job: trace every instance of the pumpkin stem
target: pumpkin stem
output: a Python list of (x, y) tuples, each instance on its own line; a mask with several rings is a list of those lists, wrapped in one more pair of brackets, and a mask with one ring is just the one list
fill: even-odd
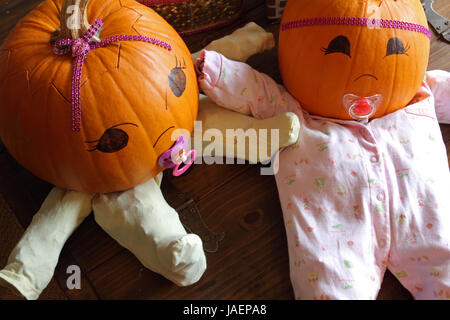
[[(76, 39), (81, 37), (87, 32), (91, 25), (89, 23), (87, 19), (87, 10), (88, 4), (90, 0), (64, 0), (62, 4), (60, 15), (60, 19), (61, 25), (60, 30), (56, 30), (54, 35), (51, 40), (51, 42), (61, 39), (65, 38)], [(100, 42), (100, 38), (96, 34), (91, 41), (94, 42)]]

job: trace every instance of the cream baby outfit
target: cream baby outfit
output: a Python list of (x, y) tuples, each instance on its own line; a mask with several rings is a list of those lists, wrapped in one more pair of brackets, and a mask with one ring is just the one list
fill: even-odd
[(280, 167), (276, 177), (288, 240), (291, 279), (296, 299), (376, 299), (386, 268), (392, 272), (416, 299), (450, 299), (450, 178), (448, 160), (438, 121), (450, 124), (450, 74), (443, 71), (429, 72), (414, 100), (405, 108), (366, 123), (355, 121), (324, 118), (307, 113), (289, 93), (267, 76), (254, 70), (246, 64), (229, 60), (216, 52), (204, 51), (200, 60), (203, 67), (199, 79), (202, 90), (220, 106), (259, 118), (265, 118), (289, 111), (297, 114), (301, 125), (298, 143), (281, 151), (279, 158)]

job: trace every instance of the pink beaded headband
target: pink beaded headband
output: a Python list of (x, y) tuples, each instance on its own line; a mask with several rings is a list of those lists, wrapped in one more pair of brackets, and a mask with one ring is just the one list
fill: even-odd
[(281, 30), (284, 31), (292, 29), (311, 26), (326, 25), (348, 25), (363, 26), (371, 28), (389, 28), (407, 30), (421, 33), (425, 35), (431, 39), (431, 34), (429, 30), (425, 27), (421, 25), (402, 21), (391, 20), (385, 19), (365, 18), (351, 17), (322, 17), (320, 18), (313, 18), (297, 20), (286, 22), (281, 25)]

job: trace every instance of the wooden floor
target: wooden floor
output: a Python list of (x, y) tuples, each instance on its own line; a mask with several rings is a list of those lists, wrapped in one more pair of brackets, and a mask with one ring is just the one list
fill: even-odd
[[(58, 283), (69, 299), (294, 299), (289, 277), (288, 255), (281, 209), (273, 176), (260, 176), (258, 165), (196, 165), (187, 176), (174, 179), (166, 175), (176, 187), (182, 190), (195, 200), (206, 223), (213, 231), (226, 233), (217, 253), (207, 254), (208, 269), (201, 280), (191, 287), (179, 288), (164, 278), (144, 268), (133, 255), (119, 245), (97, 226), (91, 215), (70, 238), (61, 255), (55, 275)], [(39, 208), (52, 186), (38, 179), (15, 162), (3, 149), (0, 153), (0, 191), (24, 227), (29, 224), (33, 215)], [(245, 4), (245, 12), (238, 21), (220, 30), (184, 38), (192, 52), (197, 51), (214, 39), (227, 34), (251, 20), (276, 33), (279, 25), (269, 25), (265, 17), (264, 0), (248, 0)], [(39, 3), (39, 0), (0, 0), (0, 43), (17, 21)], [(429, 68), (450, 70), (450, 46), (433, 36), (432, 51)], [(411, 299), (410, 295), (391, 274), (387, 272), (378, 299)], [(277, 68), (276, 49), (250, 59), (252, 66), (281, 81)], [(66, 286), (66, 267), (75, 264), (82, 268), (82, 290), (68, 290)], [(434, 5), (444, 14), (450, 17), (450, 1), (440, 0)], [(441, 125), (447, 148), (450, 151), (450, 125)]]

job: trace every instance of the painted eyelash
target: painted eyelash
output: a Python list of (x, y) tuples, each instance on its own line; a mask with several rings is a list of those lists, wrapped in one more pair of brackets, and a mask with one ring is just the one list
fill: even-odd
[(332, 51), (327, 47), (328, 48), (322, 47), (321, 49), (322, 53), (323, 51), (325, 55), (332, 53)]
[(403, 54), (404, 54), (408, 56), (407, 52), (409, 51), (410, 47), (409, 43), (406, 43), (403, 48), (404, 49), (404, 53), (400, 53)]
[(322, 47), (321, 49), (322, 53), (323, 51), (325, 56), (326, 55), (336, 53), (342, 53), (349, 56), (350, 58), (351, 56), (351, 55), (340, 51), (338, 52), (339, 51), (334, 51), (327, 47), (328, 48)]
[(410, 48), (410, 44), (408, 43), (407, 42), (404, 48), (405, 53), (403, 54), (406, 54), (408, 56), (407, 52), (408, 52)]

